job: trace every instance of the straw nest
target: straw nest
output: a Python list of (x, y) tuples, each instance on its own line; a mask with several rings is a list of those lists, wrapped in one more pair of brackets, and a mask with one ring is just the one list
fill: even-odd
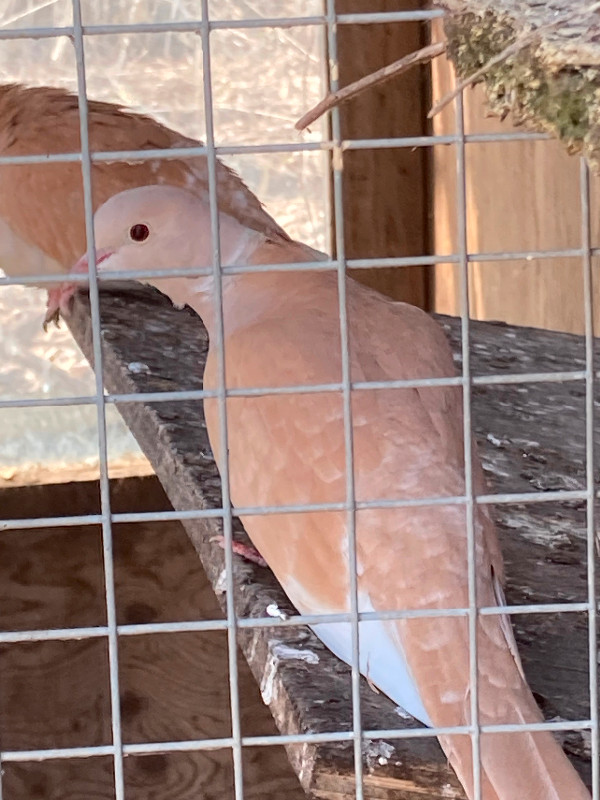
[(569, 151), (585, 153), (596, 168), (600, 168), (600, 2), (591, 0), (437, 0), (437, 4), (447, 11), (444, 26), (448, 42), (448, 53), (461, 80), (485, 83), (490, 109), (503, 117), (510, 113), (514, 122), (535, 130), (548, 132), (564, 141)]

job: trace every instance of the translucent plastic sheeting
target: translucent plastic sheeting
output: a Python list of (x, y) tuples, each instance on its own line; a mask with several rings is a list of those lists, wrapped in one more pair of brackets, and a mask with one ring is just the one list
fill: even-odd
[[(319, 126), (301, 138), (292, 125), (301, 113), (321, 98), (324, 85), (323, 29), (319, 26), (301, 26), (289, 28), (219, 29), (210, 34), (216, 145), (296, 143), (323, 136)], [(188, 136), (205, 139), (201, 38), (191, 31), (90, 36), (84, 39), (89, 97), (120, 104), (153, 117)], [(0, 398), (7, 399), (90, 395), (95, 392), (91, 370), (66, 329), (41, 331), (46, 292), (18, 286), (0, 287)], [(93, 476), (97, 463), (96, 411), (92, 406), (0, 410), (0, 485)], [(225, 160), (238, 171), (276, 219), (295, 237), (321, 249), (327, 248), (328, 215), (327, 164), (324, 152), (285, 153), (228, 156)], [(77, 87), (74, 52), (71, 41), (64, 35), (56, 38), (3, 40), (0, 47), (2, 82), (60, 86), (75, 92)], [(84, 25), (136, 24), (198, 20), (199, 4), (193, 0), (88, 0), (81, 3)], [(261, 19), (323, 14), (322, 0), (213, 0), (210, 5), (211, 18), (222, 20)], [(71, 3), (67, 0), (5, 0), (0, 9), (0, 28), (67, 26), (72, 25)], [(114, 407), (106, 408), (111, 475), (144, 472), (151, 470)]]

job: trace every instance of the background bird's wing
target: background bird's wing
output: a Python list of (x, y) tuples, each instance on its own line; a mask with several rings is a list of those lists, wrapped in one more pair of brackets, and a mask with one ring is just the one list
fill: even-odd
[[(48, 256), (49, 261), (5, 258), (2, 268), (10, 275), (33, 274), (40, 268), (43, 273), (53, 271), (59, 265), (61, 271), (68, 271), (86, 248), (82, 178), (80, 163), (47, 163), (3, 166), (0, 188), (0, 217), (5, 221), (0, 236), (6, 235), (6, 226), (16, 236)], [(0, 156), (10, 156), (80, 152), (81, 147), (79, 113), (77, 97), (62, 89), (46, 87), (30, 87), (11, 84), (0, 86)], [(185, 187), (208, 200), (208, 175), (206, 157), (196, 156), (189, 159), (159, 159), (131, 162), (97, 162), (92, 165), (94, 210), (115, 194), (129, 188), (159, 183)], [(90, 149), (97, 152), (158, 149), (200, 145), (147, 116), (131, 113), (111, 103), (88, 101)], [(248, 227), (284, 241), (289, 238), (264, 209), (260, 202), (234, 171), (217, 160), (217, 185), (219, 208)]]

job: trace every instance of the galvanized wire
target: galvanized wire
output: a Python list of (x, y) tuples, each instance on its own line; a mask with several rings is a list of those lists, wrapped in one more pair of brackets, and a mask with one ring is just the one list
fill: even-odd
[[(232, 737), (223, 738), (127, 744), (123, 746), (123, 754), (128, 755), (144, 755), (156, 753), (206, 751), (231, 747), (234, 741)], [(58, 748), (22, 751), (5, 751), (0, 754), (6, 762), (43, 761), (54, 759), (79, 758), (114, 754), (114, 746), (99, 746)], [(283, 734), (241, 737), (241, 747), (276, 746), (292, 744), (339, 742), (352, 741), (354, 737), (353, 731), (337, 731), (328, 733)], [(391, 740), (432, 738), (442, 735), (463, 735), (472, 733), (472, 726), (451, 726), (435, 728), (385, 729), (365, 729), (362, 733), (365, 739), (393, 739)], [(495, 725), (480, 725), (481, 733), (509, 733), (549, 731), (554, 732), (585, 731), (591, 728), (591, 720), (587, 720)]]
[(600, 800), (600, 725), (598, 713), (598, 656), (596, 591), (595, 547), (596, 541), (595, 518), (595, 500), (594, 389), (595, 385), (594, 356), (594, 322), (593, 311), (591, 237), (590, 191), (589, 170), (585, 158), (580, 159), (580, 192), (582, 245), (584, 252), (582, 263), (584, 290), (585, 347), (586, 357), (585, 433), (586, 441), (586, 480), (587, 496), (586, 500), (587, 546), (588, 624), (589, 647), (588, 654), (590, 709), (591, 730), (592, 800)]
[[(346, 292), (346, 270), (343, 193), (343, 151), (341, 145), (341, 128), (339, 107), (335, 107), (331, 114), (331, 126), (334, 148), (332, 152), (331, 165), (333, 180), (333, 214), (337, 263), (337, 282), (339, 307), (342, 385), (346, 499), (346, 538), (348, 550), (350, 620), (351, 628), (351, 692), (355, 790), (356, 800), (364, 800), (362, 748), (363, 738), (360, 693), (360, 644), (358, 596), (358, 573), (356, 527), (356, 510), (353, 426), (347, 297)], [(326, 0), (329, 89), (335, 92), (339, 87), (339, 64), (337, 44), (337, 17), (334, 0)]]
[(473, 800), (482, 800), (481, 777), (481, 750), (479, 716), (479, 678), (477, 640), (478, 616), (476, 584), (477, 577), (476, 558), (475, 508), (472, 465), (473, 449), (471, 418), (470, 318), (469, 289), (469, 264), (468, 257), (466, 183), (463, 94), (459, 93), (455, 99), (456, 133), (460, 140), (456, 148), (456, 166), (457, 238), (460, 257), (460, 307), (461, 329), (463, 422), (463, 446), (465, 474), (465, 512), (467, 543), (467, 568), (469, 609), (468, 622), (469, 644), (469, 695), (473, 770)]
[[(106, 163), (157, 160), (169, 160), (208, 155), (208, 148), (204, 145), (164, 149), (153, 149), (114, 151), (98, 151), (91, 154), (92, 163)], [(343, 150), (386, 149), (412, 148), (454, 144), (459, 141), (455, 135), (425, 135), (416, 137), (394, 137), (388, 138), (340, 140), (338, 147)], [(326, 139), (318, 142), (276, 143), (257, 145), (224, 145), (214, 147), (217, 156), (281, 153), (332, 151), (336, 146), (332, 140)], [(25, 165), (59, 163), (78, 163), (83, 159), (80, 152), (71, 153), (0, 156), (0, 165)], [(550, 135), (522, 132), (492, 134), (465, 134), (465, 141), (471, 143), (527, 141), (550, 140)]]
[(225, 390), (226, 386), (225, 343), (223, 308), (221, 255), (219, 227), (219, 214), (216, 175), (216, 158), (214, 138), (210, 46), (210, 29), (208, 0), (201, 0), (202, 18), (201, 34), (203, 66), (203, 79), (210, 213), (213, 265), (213, 292), (216, 322), (215, 336), (211, 346), (217, 350), (217, 364), (219, 431), (219, 446), (223, 456), (220, 467), (221, 487), (223, 511), (222, 518), (224, 537), (228, 657), (232, 735), (232, 749), (234, 773), (234, 800), (243, 800), (244, 795), (238, 672), (236, 616), (234, 595), (235, 589), (233, 571), (233, 519), (230, 492), (230, 477), (228, 431)]
[[(573, 370), (552, 372), (505, 374), (485, 376), (472, 376), (471, 384), (480, 386), (522, 384), (527, 383), (563, 383), (572, 381), (579, 382), (586, 379), (586, 370)], [(141, 392), (105, 394), (104, 404), (151, 403), (201, 400), (219, 396), (216, 391), (201, 389), (196, 390), (179, 390), (160, 392)], [(259, 396), (340, 392), (343, 387), (342, 383), (237, 388), (224, 390), (226, 397), (255, 397)], [(350, 382), (352, 391), (451, 386), (462, 385), (462, 377), (424, 379)], [(0, 401), (0, 410), (4, 408), (20, 408), (87, 405), (95, 404), (96, 400), (95, 396), (69, 396), (49, 398), (31, 398)]]
[(112, 530), (105, 407), (103, 387), (103, 361), (100, 322), (99, 288), (97, 280), (93, 216), (91, 165), (88, 126), (88, 104), (80, 0), (72, 0), (74, 34), (73, 41), (76, 57), (78, 102), (79, 106), (83, 191), (86, 235), (89, 267), (92, 332), (92, 344), (94, 357), (100, 479), (100, 493), (105, 599), (107, 617), (110, 700), (115, 794), (115, 800), (125, 800), (120, 703), (117, 624), (114, 576), (113, 541)]
[[(26, 630), (0, 632), (0, 644), (9, 644), (39, 641), (62, 641), (100, 638), (107, 635), (109, 629), (105, 626), (58, 629)], [(181, 622), (145, 623), (122, 625), (117, 626), (118, 636), (136, 636), (165, 633), (224, 631), (228, 629), (227, 620), (212, 619)], [(339, 613), (304, 615), (299, 614), (289, 617), (255, 617), (238, 619), (236, 623), (238, 628), (271, 628), (276, 627), (287, 628), (302, 627), (325, 623), (352, 622), (352, 613)], [(561, 603), (479, 607), (479, 614), (488, 616), (507, 615), (574, 613), (589, 612), (589, 602), (574, 603), (565, 601)], [(430, 618), (468, 617), (469, 608), (443, 609), (425, 609), (383, 610), (368, 612), (358, 612), (358, 621), (371, 621)]]
[[(532, 492), (521, 492), (475, 495), (474, 500), (480, 504), (520, 504), (566, 502), (588, 500), (588, 488), (579, 490), (563, 490)], [(227, 511), (221, 507), (180, 511), (112, 513), (112, 521), (125, 523), (161, 521), (182, 521), (194, 519), (221, 518)], [(32, 529), (47, 527), (68, 527), (102, 523), (102, 515), (89, 514), (58, 517), (37, 517), (22, 519), (0, 519), (0, 531)], [(351, 506), (346, 501), (335, 503), (307, 503), (295, 505), (264, 505), (232, 508), (232, 516), (243, 516), (277, 514), (292, 514), (322, 511), (346, 511)], [(431, 506), (464, 505), (467, 500), (466, 495), (449, 496), (440, 497), (400, 499), (384, 499), (357, 501), (353, 504), (357, 510), (402, 508)]]
[[(188, 32), (201, 34), (206, 27), (205, 20), (196, 20), (123, 24), (89, 25), (79, 27), (86, 36), (96, 36), (125, 34), (175, 32)], [(209, 21), (208, 30), (284, 28), (315, 26), (324, 26), (327, 22), (327, 17), (323, 15), (265, 18), (254, 18), (235, 20), (217, 20)], [(413, 10), (415, 11), (345, 14), (336, 15), (336, 24), (341, 25), (371, 24), (396, 22), (427, 21), (442, 16), (442, 12), (438, 10)], [(0, 31), (0, 40), (31, 38), (39, 39), (63, 36), (71, 38), (76, 34), (76, 28), (69, 26), (32, 26), (20, 28), (7, 29)]]
[[(424, 266), (449, 263), (460, 263), (460, 254), (451, 254), (407, 257), (346, 260), (347, 269), (363, 269)], [(130, 279), (142, 281), (150, 278), (173, 277), (197, 277), (211, 275), (211, 269), (206, 267), (168, 268), (153, 269), (149, 266), (147, 270), (117, 270), (98, 275), (98, 282), (111, 282)], [(586, 252), (580, 248), (568, 248), (543, 251), (486, 252), (467, 254), (468, 263), (479, 262), (565, 258), (582, 258)], [(222, 275), (230, 275), (263, 272), (284, 271), (327, 271), (337, 268), (337, 261), (330, 259), (322, 261), (278, 264), (229, 265), (222, 266)], [(0, 286), (49, 284), (56, 283), (56, 274), (32, 275), (16, 277), (0, 277)], [(69, 276), (69, 282), (87, 285), (90, 277), (78, 274)], [(600, 256), (600, 248), (591, 248), (591, 256)]]
[[(456, 101), (457, 131), (451, 135), (342, 140), (337, 108), (332, 114), (332, 139), (320, 142), (215, 147), (212, 123), (212, 91), (210, 77), (210, 34), (212, 30), (272, 27), (320, 26), (327, 31), (331, 85), (335, 89), (337, 70), (337, 26), (430, 20), (441, 15), (433, 10), (336, 15), (335, 0), (327, 0), (326, 15), (267, 19), (209, 20), (207, 0), (201, 2), (202, 18), (196, 21), (123, 25), (82, 25), (79, 0), (73, 0), (73, 25), (59, 28), (30, 27), (0, 31), (0, 39), (68, 37), (74, 42), (77, 64), (82, 146), (81, 153), (0, 157), (0, 164), (81, 163), (90, 272), (93, 345), (96, 368), (96, 394), (83, 397), (0, 400), (0, 409), (68, 405), (96, 405), (98, 422), (101, 501), (100, 514), (14, 520), (0, 519), (0, 531), (96, 524), (102, 526), (107, 625), (81, 628), (0, 632), (0, 644), (37, 641), (107, 638), (109, 651), (112, 745), (0, 752), (0, 763), (109, 755), (114, 759), (115, 800), (124, 800), (123, 755), (211, 750), (232, 747), (236, 800), (243, 800), (242, 748), (250, 746), (343, 741), (353, 741), (356, 777), (356, 798), (362, 798), (362, 745), (364, 738), (420, 738), (446, 734), (470, 734), (473, 746), (475, 799), (481, 800), (480, 734), (495, 731), (591, 731), (593, 800), (600, 800), (597, 641), (597, 611), (595, 594), (594, 465), (594, 384), (598, 377), (593, 361), (592, 257), (600, 254), (600, 249), (590, 247), (589, 174), (584, 160), (581, 164), (582, 247), (516, 252), (468, 252), (465, 177), (465, 147), (471, 143), (546, 140), (548, 135), (517, 132), (501, 134), (465, 134), (460, 95)], [(217, 292), (217, 334), (213, 345), (219, 350), (219, 389), (156, 393), (103, 394), (98, 281), (95, 266), (91, 191), (91, 163), (203, 156), (207, 157), (214, 260), (210, 270), (151, 270), (113, 274), (107, 279), (212, 274)], [(278, 265), (221, 266), (215, 164), (218, 155), (313, 151), (326, 150), (332, 154), (337, 257), (324, 262), (279, 265), (280, 269), (307, 270), (337, 269), (340, 309), (342, 380), (338, 383), (310, 386), (226, 388), (221, 287), (223, 275), (278, 269)], [(232, 508), (229, 491), (229, 468), (226, 457), (222, 466), (222, 504), (219, 508), (187, 511), (111, 514), (105, 420), (106, 404), (218, 398), (221, 451), (227, 455), (226, 397), (313, 392), (342, 392), (346, 457), (346, 500), (342, 503)], [(193, 31), (202, 39), (207, 144), (177, 149), (89, 153), (83, 37), (165, 31)], [(463, 368), (462, 377), (408, 381), (350, 382), (345, 293), (346, 269), (457, 263), (461, 271), (461, 339)], [(551, 372), (473, 376), (469, 354), (468, 267), (473, 262), (566, 258), (581, 258), (584, 281), (585, 325), (585, 369)], [(443, 146), (455, 145), (457, 157), (457, 215), (458, 253), (379, 259), (346, 259), (344, 246), (341, 166), (345, 150)], [(462, 496), (428, 498), (416, 500), (355, 501), (351, 406), (351, 392), (365, 389), (459, 385), (463, 387), (465, 490)], [(471, 459), (471, 386), (475, 385), (585, 381), (586, 488), (553, 492), (474, 494)], [(241, 733), (236, 652), (236, 628), (294, 627), (332, 621), (352, 623), (352, 731), (311, 734), (243, 737)], [(590, 718), (585, 720), (492, 726), (478, 724), (477, 615), (552, 613), (587, 613), (589, 641)], [(465, 616), (469, 625), (471, 725), (451, 728), (363, 731), (360, 712), (359, 621), (408, 618)], [(317, 510), (346, 511), (351, 581), (350, 611), (345, 614), (299, 615), (288, 618), (235, 619), (232, 543), (234, 517), (257, 514), (310, 512)], [(206, 630), (227, 630), (232, 736), (223, 738), (130, 745), (122, 743), (119, 705), (118, 637)], [(465, 506), (468, 553), (468, 608), (359, 612), (357, 595), (355, 511), (366, 508), (396, 508), (436, 504)], [(585, 602), (477, 608), (474, 516), (477, 504), (553, 502), (583, 499), (587, 505), (587, 598)], [(222, 518), (224, 528), (227, 601), (227, 619), (117, 626), (113, 576), (112, 523), (202, 519)], [(0, 277), (0, 285), (55, 283), (55, 276)], [(85, 275), (74, 279), (85, 283)]]

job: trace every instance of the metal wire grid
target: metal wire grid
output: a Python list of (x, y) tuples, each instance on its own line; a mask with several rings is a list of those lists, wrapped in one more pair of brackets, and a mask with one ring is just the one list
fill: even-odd
[[(481, 732), (530, 730), (591, 731), (592, 800), (600, 800), (600, 768), (596, 640), (597, 634), (594, 546), (594, 384), (593, 345), (592, 256), (600, 254), (590, 243), (589, 173), (585, 161), (581, 161), (580, 188), (582, 222), (581, 247), (559, 250), (493, 253), (468, 253), (465, 184), (465, 148), (467, 143), (549, 138), (541, 134), (464, 134), (462, 97), (456, 98), (456, 135), (341, 141), (338, 109), (332, 112), (332, 139), (324, 143), (215, 147), (212, 123), (210, 32), (217, 29), (323, 25), (328, 38), (330, 82), (334, 89), (337, 72), (337, 29), (339, 25), (428, 20), (441, 15), (438, 11), (385, 12), (374, 14), (335, 14), (335, 0), (326, 0), (325, 16), (225, 21), (209, 19), (208, 0), (201, 0), (201, 20), (180, 23), (82, 26), (80, 0), (72, 0), (73, 26), (57, 28), (28, 28), (0, 31), (0, 39), (68, 36), (75, 47), (81, 120), (81, 152), (61, 155), (0, 158), (0, 165), (68, 161), (81, 162), (82, 168), (89, 263), (93, 342), (96, 371), (96, 394), (85, 397), (0, 401), (0, 408), (92, 404), (97, 408), (99, 437), (101, 513), (93, 515), (0, 521), (0, 530), (91, 524), (102, 524), (107, 616), (106, 626), (60, 630), (51, 629), (0, 633), (0, 643), (106, 637), (108, 641), (113, 744), (104, 746), (1, 752), (1, 762), (77, 758), (102, 755), (114, 757), (115, 800), (124, 800), (123, 755), (233, 748), (235, 799), (243, 800), (242, 747), (310, 742), (354, 741), (357, 800), (362, 798), (362, 745), (364, 738), (419, 738), (454, 732), (472, 736), (475, 798), (481, 800), (479, 749)], [(216, 393), (197, 391), (103, 395), (98, 284), (95, 263), (91, 191), (91, 164), (95, 162), (183, 157), (202, 154), (207, 155), (217, 304), (220, 387)], [(223, 350), (221, 283), (223, 274), (262, 269), (220, 267), (215, 162), (217, 155), (310, 150), (332, 150), (337, 259), (293, 266), (293, 270), (336, 269), (338, 275), (343, 374), (341, 383), (316, 386), (256, 387), (234, 391), (227, 390)], [(345, 503), (232, 509), (229, 496), (228, 466), (222, 471), (222, 508), (184, 512), (111, 514), (104, 410), (107, 403), (185, 400), (215, 396), (219, 398), (221, 447), (227, 452), (226, 396), (341, 390), (344, 402), (347, 489)], [(83, 36), (157, 31), (194, 31), (202, 37), (206, 126), (206, 146), (176, 150), (132, 151), (89, 153)], [(585, 370), (472, 377), (469, 363), (468, 262), (568, 256), (582, 258), (585, 302)], [(345, 297), (345, 269), (451, 262), (461, 265), (461, 331), (463, 370), (460, 378), (351, 384), (350, 380)], [(436, 144), (456, 144), (458, 253), (432, 257), (352, 260), (345, 259), (341, 170), (344, 149), (432, 146)], [(471, 386), (501, 383), (583, 381), (586, 386), (586, 489), (541, 493), (513, 493), (479, 496), (473, 494), (471, 463)], [(353, 704), (353, 731), (318, 734), (241, 737), (236, 657), (236, 628), (292, 626), (331, 621), (351, 621), (353, 634), (352, 694)], [(465, 467), (465, 496), (374, 502), (355, 502), (350, 393), (364, 389), (461, 384), (463, 388)], [(359, 693), (358, 620), (404, 618), (423, 616), (467, 616), (470, 625), (471, 726), (413, 730), (364, 730), (361, 725)], [(477, 614), (588, 612), (590, 719), (520, 725), (482, 725), (478, 723), (476, 629)], [(293, 513), (317, 510), (346, 510), (348, 522), (352, 605), (348, 614), (301, 615), (288, 619), (236, 619), (233, 603), (232, 517), (262, 513)], [(228, 630), (232, 736), (215, 739), (123, 745), (121, 734), (118, 674), (118, 637), (195, 630)], [(465, 503), (467, 510), (469, 608), (423, 611), (357, 612), (355, 514), (360, 508)], [(546, 502), (578, 499), (587, 501), (587, 602), (477, 608), (474, 550), (474, 508), (476, 503)], [(202, 517), (222, 517), (225, 537), (227, 619), (136, 625), (116, 625), (111, 523), (193, 519)], [(52, 282), (52, 276), (30, 276), (21, 279), (1, 278), (0, 285)], [(160, 277), (166, 270), (148, 270), (147, 277)], [(122, 273), (110, 277), (140, 277), (140, 273)]]

